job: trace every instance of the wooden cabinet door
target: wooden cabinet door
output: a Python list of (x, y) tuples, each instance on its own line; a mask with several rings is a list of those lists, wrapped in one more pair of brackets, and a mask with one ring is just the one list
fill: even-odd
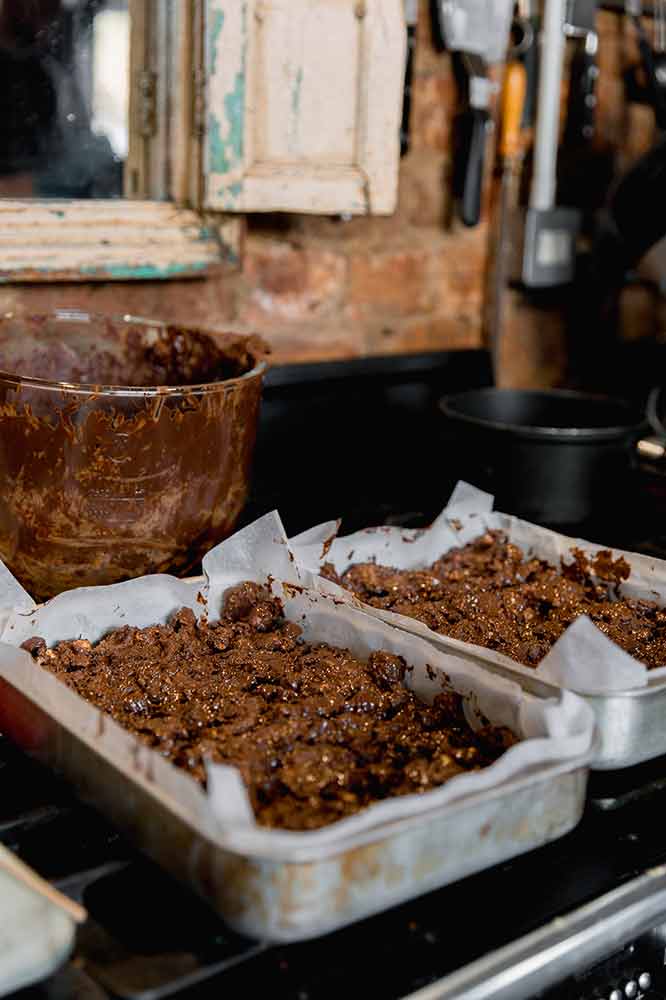
[(227, 212), (291, 211), (324, 214), (390, 214), (395, 208), (398, 178), (400, 124), (405, 53), (405, 30), (402, 0), (207, 0), (205, 32), (207, 69), (204, 152), (205, 208)]

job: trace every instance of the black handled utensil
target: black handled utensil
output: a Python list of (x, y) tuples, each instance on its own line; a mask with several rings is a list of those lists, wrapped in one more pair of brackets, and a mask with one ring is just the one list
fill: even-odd
[(416, 30), (418, 19), (418, 0), (405, 0), (405, 15), (407, 39), (407, 49), (402, 115), (400, 133), (400, 153), (401, 157), (408, 153), (410, 146), (410, 123), (412, 96), (414, 57), (416, 38)]
[(481, 218), (481, 200), (487, 140), (491, 123), (489, 107), (491, 86), (487, 76), (485, 62), (481, 57), (465, 53), (461, 59), (467, 75), (466, 85), (468, 96), (467, 108), (457, 117), (454, 165), (454, 192), (461, 221), (468, 227), (476, 226)]
[(504, 58), (506, 53), (513, 10), (513, 0), (437, 0), (435, 7), (437, 34), (443, 39), (448, 50), (458, 55), (457, 64), (461, 71), (463, 91), (465, 95), (464, 110), (456, 119), (454, 159), (454, 194), (460, 219), (466, 226), (474, 226), (479, 222), (481, 211), (481, 197), (487, 137), (491, 126), (490, 101), (493, 85), (489, 79), (487, 71), (489, 65)]
[(588, 145), (594, 137), (596, 113), (596, 85), (599, 74), (596, 58), (597, 44), (597, 37), (595, 33), (591, 33), (584, 38), (579, 40), (571, 59), (568, 107), (564, 135), (564, 147), (577, 148)]
[(569, 82), (566, 118), (558, 159), (558, 201), (565, 205), (577, 208), (581, 214), (581, 225), (588, 232), (594, 229), (597, 211), (604, 205), (615, 170), (614, 154), (604, 142), (595, 143), (597, 99), (596, 89), (599, 76), (597, 57), (599, 43), (596, 28), (597, 0), (574, 0), (568, 9), (564, 33), (569, 36), (572, 50), (569, 68)]

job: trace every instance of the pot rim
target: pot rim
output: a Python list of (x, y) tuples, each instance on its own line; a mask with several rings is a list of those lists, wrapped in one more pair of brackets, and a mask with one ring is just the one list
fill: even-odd
[(508, 393), (596, 402), (614, 403), (627, 407), (628, 417), (631, 412), (631, 405), (623, 400), (607, 396), (562, 389), (546, 390), (536, 390), (505, 389), (490, 387), (485, 387), (442, 396), (438, 402), (438, 407), (445, 416), (484, 429), (505, 432), (517, 437), (540, 440), (553, 443), (585, 443), (610, 440), (629, 435), (640, 436), (648, 425), (645, 417), (623, 424), (611, 425), (603, 427), (560, 427), (516, 424), (467, 414), (455, 409), (455, 402), (469, 396)]
[[(62, 380), (51, 380), (33, 376), (26, 376), (0, 368), (0, 383), (27, 386), (56, 392), (96, 396), (116, 396), (139, 397), (148, 395), (163, 396), (201, 395), (228, 389), (248, 381), (262, 378), (268, 367), (268, 362), (257, 353), (255, 364), (250, 370), (240, 375), (219, 381), (168, 386), (151, 385), (143, 386), (69, 382)], [(48, 312), (22, 316), (10, 311), (0, 315), (0, 326), (4, 320), (30, 321), (45, 319), (84, 323), (97, 320), (107, 321), (121, 326), (131, 324), (156, 326), (166, 329), (174, 325), (168, 321), (126, 314), (106, 314), (73, 309), (55, 309)], [(211, 336), (211, 332), (199, 327), (189, 327), (183, 324), (180, 328)], [(253, 335), (238, 333), (238, 338), (250, 340)]]

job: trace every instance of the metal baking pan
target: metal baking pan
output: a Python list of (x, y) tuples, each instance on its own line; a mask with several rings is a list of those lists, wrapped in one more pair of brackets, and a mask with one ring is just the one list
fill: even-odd
[[(648, 760), (666, 755), (666, 681), (648, 678), (647, 686), (603, 694), (589, 694), (572, 689), (575, 694), (589, 705), (594, 712), (596, 723), (596, 741), (589, 769), (603, 771), (625, 769)], [(559, 686), (540, 678), (526, 667), (502, 657), (507, 663), (499, 662), (499, 656), (484, 648), (459, 642), (430, 631), (427, 638), (435, 647), (482, 665), (491, 672), (519, 683), (524, 690), (539, 697), (553, 697), (560, 690)], [(394, 615), (392, 624), (409, 631), (408, 619)], [(353, 605), (372, 615), (376, 609), (359, 603)]]
[[(662, 680), (651, 681), (648, 677), (648, 686), (604, 694), (574, 693), (592, 707), (596, 722), (596, 741), (590, 765), (591, 770), (621, 770), (666, 754), (666, 683)], [(539, 697), (553, 696), (559, 687), (542, 680), (521, 664), (505, 665), (490, 657), (485, 658), (483, 654), (491, 651), (472, 646), (475, 655), (469, 657), (494, 673), (520, 683), (524, 690)], [(450, 652), (451, 646), (442, 638), (441, 644), (433, 632), (433, 643)]]
[[(324, 850), (300, 843), (271, 856), (247, 849), (241, 851), (218, 841), (194, 798), (180, 801), (169, 796), (150, 767), (141, 766), (140, 745), (98, 711), (82, 729), (65, 723), (56, 708), (60, 689), (76, 697), (48, 672), (28, 694), (12, 678), (12, 668), (4, 665), (0, 679), (0, 727), (10, 739), (71, 782), (83, 799), (98, 807), (143, 851), (202, 896), (235, 929), (252, 937), (288, 942), (320, 935), (506, 860), (562, 836), (578, 824), (584, 807), (590, 750), (563, 761), (549, 762), (546, 758), (503, 783), (468, 793), (465, 797), (368, 826), (362, 836), (333, 839)], [(366, 630), (380, 630), (383, 643), (408, 643), (433, 665), (433, 648), (344, 607), (332, 612), (330, 602), (318, 597), (329, 606), (323, 614), (362, 617)], [(106, 744), (115, 727), (130, 744), (129, 766), (122, 766)], [(574, 697), (541, 684), (551, 710), (557, 711), (556, 701)], [(171, 773), (177, 771), (157, 756), (157, 761)]]
[[(233, 928), (252, 937), (288, 942), (323, 934), (556, 839), (574, 828), (582, 814), (595, 729), (591, 710), (576, 696), (545, 685), (536, 696), (490, 677), (478, 662), (436, 650), (431, 644), (293, 582), (297, 578), (278, 517), (271, 513), (218, 546), (205, 557), (206, 587), (159, 574), (109, 586), (65, 592), (41, 607), (16, 605), (4, 625), (0, 647), (0, 729), (22, 748), (66, 777), (84, 799), (99, 807), (143, 851), (206, 899)], [(482, 773), (465, 775), (423, 795), (388, 799), (318, 831), (271, 830), (255, 825), (239, 772), (211, 763), (207, 790), (35, 663), (19, 645), (30, 636), (42, 635), (49, 644), (77, 635), (94, 641), (116, 626), (163, 623), (181, 606), (218, 613), (229, 588), (247, 579), (262, 581), (281, 602), (284, 618), (299, 625), (305, 642), (330, 642), (364, 658), (379, 648), (403, 657), (410, 666), (405, 683), (417, 696), (428, 700), (449, 686), (462, 694), (470, 716), (509, 726), (524, 740)]]
[[(595, 714), (597, 727), (597, 745), (591, 763), (591, 770), (613, 770), (626, 768), (666, 754), (666, 680), (664, 668), (648, 672), (643, 686), (628, 685), (619, 689), (591, 693), (573, 683), (550, 679), (496, 651), (439, 634), (418, 620), (371, 607), (330, 581), (316, 575), (321, 562), (339, 560), (348, 564), (364, 561), (384, 562), (405, 569), (421, 568), (454, 544), (464, 544), (490, 529), (501, 529), (516, 543), (555, 564), (557, 560), (539, 549), (551, 549), (561, 554), (576, 546), (593, 553), (603, 550), (603, 546), (568, 537), (488, 508), (492, 498), (463, 483), (466, 508), (447, 507), (430, 528), (420, 531), (391, 528), (370, 528), (345, 537), (335, 537), (335, 529), (328, 524), (317, 527), (290, 541), (300, 565), (313, 576), (311, 584), (319, 590), (393, 626), (425, 639), (437, 648), (470, 659), (496, 673), (520, 683), (525, 690), (538, 695), (561, 688), (568, 688), (589, 704)], [(625, 557), (633, 570), (629, 583), (638, 578), (640, 591), (631, 596), (666, 600), (666, 565), (663, 561), (615, 549), (612, 554)], [(595, 664), (600, 651), (581, 645), (577, 661), (584, 666), (586, 659)], [(446, 536), (449, 524), (458, 524), (459, 539)]]
[[(666, 682), (662, 679), (651, 680), (648, 676), (647, 686), (602, 694), (590, 694), (573, 690), (575, 694), (591, 707), (595, 716), (597, 732), (594, 751), (590, 764), (591, 770), (621, 770), (666, 754)], [(463, 644), (432, 632), (429, 638), (435, 646), (450, 653), (454, 648), (456, 655), (465, 656), (494, 673), (519, 683), (524, 690), (539, 697), (552, 696), (560, 687), (540, 678), (522, 664), (498, 662), (498, 655), (482, 647), (468, 646), (470, 652), (466, 654), (462, 648)]]
[(604, 695), (580, 695), (594, 710), (597, 726), (597, 746), (592, 767), (597, 770), (609, 770), (625, 768), (666, 754), (666, 686), (663, 681), (651, 683), (645, 687)]
[(375, 829), (370, 842), (350, 849), (339, 848), (326, 859), (279, 862), (233, 853), (212, 842), (189, 821), (171, 809), (142, 773), (131, 780), (91, 746), (59, 723), (5, 680), (0, 678), (0, 701), (12, 721), (9, 737), (72, 783), (81, 797), (101, 810), (142, 850), (205, 899), (235, 929), (251, 936), (286, 942), (317, 936), (516, 856), (568, 833), (579, 823), (584, 806), (588, 770), (586, 757), (550, 766), (513, 782), (510, 789), (499, 787), (415, 817)]

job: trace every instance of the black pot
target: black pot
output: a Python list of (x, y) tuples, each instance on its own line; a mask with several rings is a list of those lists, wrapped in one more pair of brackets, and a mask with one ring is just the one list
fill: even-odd
[(462, 477), (494, 494), (497, 508), (538, 523), (562, 527), (582, 524), (622, 505), (631, 494), (637, 442), (648, 430), (644, 416), (628, 403), (610, 398), (566, 391), (535, 391), (486, 388), (445, 397), (439, 404), (446, 417)]

